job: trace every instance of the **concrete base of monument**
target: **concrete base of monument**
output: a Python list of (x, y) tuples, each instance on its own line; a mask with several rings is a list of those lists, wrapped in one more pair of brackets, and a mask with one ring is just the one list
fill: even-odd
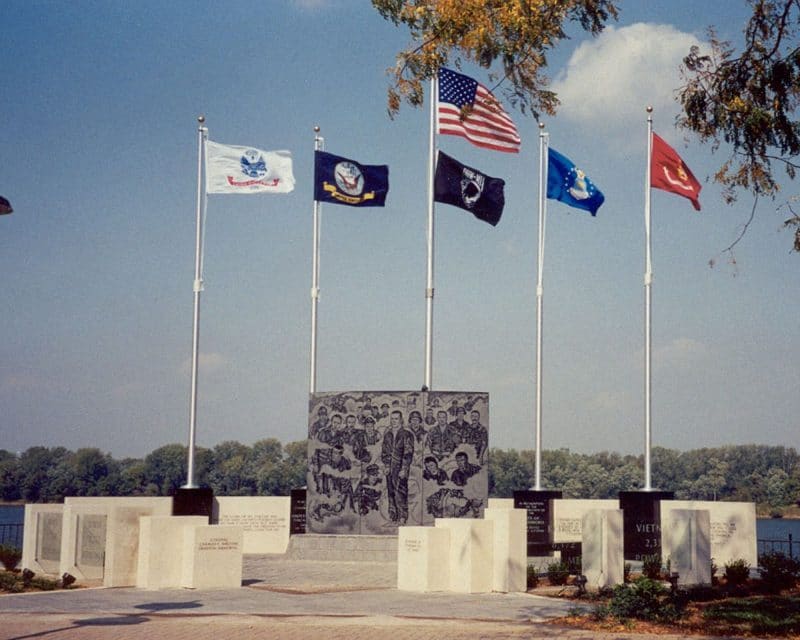
[(315, 560), (361, 562), (396, 562), (398, 542), (397, 536), (373, 535), (302, 534), (291, 536), (286, 554), (286, 559), (301, 560)]

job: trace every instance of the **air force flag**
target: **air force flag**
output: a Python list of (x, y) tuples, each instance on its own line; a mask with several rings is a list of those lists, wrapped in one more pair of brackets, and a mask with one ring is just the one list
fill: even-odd
[(490, 177), (470, 167), (464, 165), (439, 150), (435, 178), (434, 201), (450, 204), (470, 212), (477, 218), (495, 226), (500, 220), (504, 205), (504, 187), (505, 183), (502, 179)]
[(388, 165), (363, 165), (357, 162), (322, 151), (315, 151), (315, 200), (351, 206), (384, 206), (389, 187), (388, 174)]
[(548, 149), (548, 167), (547, 198), (558, 200), (569, 206), (589, 211), (593, 217), (604, 201), (604, 195), (591, 181), (585, 173), (570, 160), (558, 152), (552, 149)]

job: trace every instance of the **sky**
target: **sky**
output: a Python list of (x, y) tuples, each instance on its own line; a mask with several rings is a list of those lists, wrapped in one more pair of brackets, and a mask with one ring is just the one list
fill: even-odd
[[(387, 70), (411, 36), (380, 17), (368, 2), (354, 0), (67, 2), (9, 0), (0, 4), (5, 46), (0, 61), (0, 191), (16, 211), (0, 219), (0, 449), (20, 452), (32, 446), (96, 447), (119, 458), (144, 456), (155, 448), (188, 440), (198, 151), (197, 115), (204, 114), (211, 141), (292, 152), (296, 188), (287, 195), (211, 195), (208, 199), (199, 346), (197, 445), (209, 448), (222, 441), (303, 440), (307, 432), (310, 340), (314, 130), (319, 125), (327, 151), (365, 163), (390, 165), (390, 189), (385, 208), (322, 206), (317, 390), (418, 390), (424, 382), (428, 109), (405, 106), (393, 120), (386, 113)], [(549, 55), (549, 75), (562, 103), (556, 116), (542, 118), (551, 146), (577, 163), (607, 196), (596, 217), (548, 200), (543, 272), (542, 447), (641, 454), (644, 446), (644, 232), (647, 105), (653, 105), (653, 129), (676, 149), (703, 184), (699, 214), (684, 197), (652, 191), (653, 303), (652, 444), (682, 450), (746, 443), (798, 446), (800, 297), (794, 284), (800, 264), (777, 201), (759, 201), (754, 221), (731, 255), (723, 251), (739, 234), (753, 204), (745, 194), (734, 207), (724, 203), (711, 177), (726, 157), (674, 128), (680, 60), (692, 45), (705, 46), (709, 24), (723, 37), (738, 43), (746, 15), (745, 2), (688, 1), (622, 0), (620, 18), (595, 39), (574, 27)], [(520, 154), (490, 152), (451, 135), (437, 138), (440, 150), (507, 183), (504, 215), (495, 229), (454, 206), (436, 205), (433, 389), (489, 392), (491, 447), (534, 448), (539, 134), (537, 121), (508, 107), (523, 138)], [(467, 65), (463, 70), (488, 85), (487, 71)]]

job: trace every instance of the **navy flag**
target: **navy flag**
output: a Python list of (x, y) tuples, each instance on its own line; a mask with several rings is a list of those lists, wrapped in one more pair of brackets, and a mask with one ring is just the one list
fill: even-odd
[(461, 208), (470, 212), (477, 218), (495, 226), (500, 220), (505, 202), (504, 195), (504, 180), (488, 176), (470, 167), (464, 165), (439, 150), (435, 178), (434, 200)]
[(548, 165), (547, 198), (561, 201), (569, 206), (589, 211), (593, 217), (604, 201), (604, 195), (592, 182), (585, 173), (570, 160), (550, 147), (548, 151)]
[(384, 206), (389, 187), (388, 165), (363, 165), (357, 162), (322, 151), (315, 151), (315, 186), (314, 199), (320, 202), (328, 202), (352, 206)]

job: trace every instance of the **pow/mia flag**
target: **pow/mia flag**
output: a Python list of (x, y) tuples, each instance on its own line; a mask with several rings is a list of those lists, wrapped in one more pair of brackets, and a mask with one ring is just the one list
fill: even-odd
[(470, 212), (477, 218), (495, 226), (500, 220), (505, 202), (504, 195), (504, 180), (488, 176), (470, 167), (464, 165), (439, 150), (435, 177), (434, 200), (461, 208)]
[(388, 174), (388, 165), (363, 165), (357, 162), (322, 151), (315, 151), (315, 188), (314, 199), (320, 202), (328, 202), (352, 206), (384, 206), (389, 187)]

